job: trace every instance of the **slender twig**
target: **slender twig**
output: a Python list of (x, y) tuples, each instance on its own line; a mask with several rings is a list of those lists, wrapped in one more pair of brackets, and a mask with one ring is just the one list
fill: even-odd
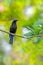
[(0, 29), (0, 31), (5, 33), (13, 35), (19, 37), (23, 38), (27, 38), (28, 40), (28, 37), (20, 35), (21, 34), (14, 34), (10, 32), (5, 31)]
[(1, 30), (0, 28), (0, 31), (5, 33), (13, 35), (19, 37), (27, 39), (29, 39), (33, 37), (43, 37), (43, 34), (36, 35), (30, 36), (26, 37), (28, 36), (23, 36), (19, 34), (15, 34), (8, 32), (4, 30)]

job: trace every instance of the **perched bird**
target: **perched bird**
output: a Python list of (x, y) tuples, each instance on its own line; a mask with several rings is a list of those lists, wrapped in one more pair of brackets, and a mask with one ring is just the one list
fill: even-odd
[[(17, 25), (16, 24), (17, 20), (13, 20), (13, 21), (10, 27), (10, 33), (11, 33), (15, 34), (17, 29)], [(10, 42), (9, 42), (12, 46), (13, 42), (13, 38), (14, 36), (10, 34)]]

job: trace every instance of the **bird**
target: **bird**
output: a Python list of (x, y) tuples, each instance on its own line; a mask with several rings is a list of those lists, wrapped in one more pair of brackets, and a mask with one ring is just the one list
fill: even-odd
[[(9, 29), (10, 33), (11, 33), (15, 34), (17, 29), (17, 23), (16, 25), (17, 20), (13, 20), (11, 26), (10, 27), (10, 31)], [(9, 34), (10, 40), (9, 42), (12, 46), (13, 42), (13, 39), (15, 36), (10, 34), (10, 36)]]

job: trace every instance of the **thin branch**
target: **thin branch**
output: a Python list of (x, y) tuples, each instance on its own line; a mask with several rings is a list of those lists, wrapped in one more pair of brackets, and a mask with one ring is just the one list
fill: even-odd
[(35, 37), (43, 37), (43, 34), (36, 35), (30, 36), (26, 37), (28, 36), (23, 36), (19, 34), (15, 34), (5, 31), (0, 29), (0, 31), (5, 33), (13, 35), (19, 37), (23, 38), (28, 39)]
[(11, 35), (23, 38), (27, 38), (28, 40), (28, 37), (17, 34), (15, 34), (5, 31), (0, 29), (0, 31), (8, 34), (12, 34)]

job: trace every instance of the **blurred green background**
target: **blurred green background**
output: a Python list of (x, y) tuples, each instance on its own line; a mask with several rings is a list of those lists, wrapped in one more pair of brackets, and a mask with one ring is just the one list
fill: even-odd
[[(43, 0), (0, 0), (0, 29), (7, 31), (9, 31), (11, 23), (12, 23), (12, 20), (17, 19), (18, 19), (17, 24), (17, 30), (16, 34), (25, 35), (27, 37), (34, 36), (30, 39), (27, 39), (19, 37), (16, 36), (14, 40), (13, 46), (12, 49), (13, 47), (13, 52), (19, 53), (21, 57), (23, 57), (21, 61), (21, 62), (17, 60), (12, 58), (11, 56), (9, 60), (9, 56), (5, 61), (6, 62), (0, 61), (0, 65), (43, 65), (43, 36), (39, 37), (40, 36), (36, 37), (33, 35), (36, 35), (43, 34)], [(6, 40), (9, 45), (9, 35), (3, 32), (4, 33), (0, 32), (0, 45), (2, 42), (2, 40)], [(0, 56), (2, 56), (2, 58), (4, 54), (0, 51)], [(1, 44), (0, 46), (1, 48)]]

